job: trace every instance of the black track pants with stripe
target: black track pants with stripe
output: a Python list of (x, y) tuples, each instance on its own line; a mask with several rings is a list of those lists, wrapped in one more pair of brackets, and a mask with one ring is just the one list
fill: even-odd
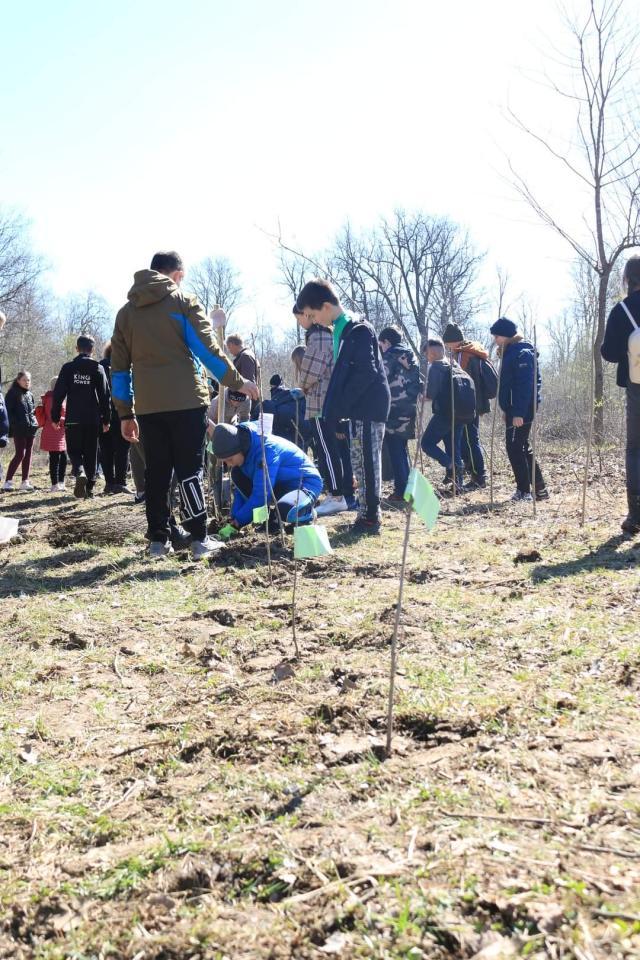
[(336, 424), (331, 425), (321, 417), (316, 417), (311, 419), (313, 435), (313, 443), (320, 473), (327, 490), (332, 496), (343, 496), (343, 471), (338, 440), (336, 436)]
[(171, 510), (170, 503), (171, 478), (174, 471), (178, 482), (182, 521), (195, 540), (204, 540), (206, 536), (207, 518), (203, 486), (204, 442), (207, 420), (205, 407), (193, 409), (140, 415), (139, 421), (146, 463), (145, 470), (145, 501), (149, 540), (166, 542), (170, 537)]

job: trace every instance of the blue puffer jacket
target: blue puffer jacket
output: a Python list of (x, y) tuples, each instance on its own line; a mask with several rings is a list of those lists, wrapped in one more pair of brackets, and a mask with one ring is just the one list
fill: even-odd
[(2, 391), (0, 388), (0, 449), (6, 446), (8, 442), (9, 424), (9, 420)]
[[(277, 495), (281, 496), (300, 487), (317, 497), (322, 489), (322, 479), (314, 465), (298, 446), (283, 438), (268, 434), (265, 438), (265, 457), (268, 474), (267, 487), (267, 497), (271, 501), (271, 489), (275, 490), (278, 485)], [(262, 448), (259, 425), (252, 422), (238, 425), (238, 429), (250, 432), (250, 446), (243, 465), (239, 469), (252, 481), (252, 494), (247, 500), (236, 490), (231, 512), (232, 519), (240, 526), (244, 526), (252, 522), (254, 509), (265, 505), (262, 459)]]
[[(500, 408), (504, 411), (508, 418), (522, 417), (525, 423), (532, 422), (534, 409), (533, 405), (534, 347), (530, 342), (523, 340), (508, 344), (503, 355), (500, 378), (499, 401)], [(538, 363), (536, 393), (536, 410), (541, 400), (541, 377)]]

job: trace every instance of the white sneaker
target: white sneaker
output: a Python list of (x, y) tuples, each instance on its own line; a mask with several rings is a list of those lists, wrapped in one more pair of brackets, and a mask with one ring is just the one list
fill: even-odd
[(50, 490), (51, 493), (54, 493), (59, 491), (59, 485), (56, 483), (51, 485)]
[(3, 492), (4, 491), (13, 491), (14, 489), (14, 485), (13, 481), (5, 481), (2, 487)]
[(33, 485), (28, 481), (23, 481), (20, 486), (20, 490), (23, 491), (33, 491), (34, 489)]
[(209, 537), (202, 541), (193, 541), (191, 545), (192, 560), (201, 560), (213, 555), (224, 546), (224, 542), (215, 540)]
[(174, 553), (171, 543), (168, 539), (167, 542), (153, 541), (149, 544), (148, 555), (150, 559), (159, 559)]
[(317, 516), (327, 516), (347, 511), (348, 507), (346, 500), (343, 496), (328, 496), (316, 509)]
[(57, 491), (60, 492), (66, 492), (66, 486), (65, 482), (59, 482), (57, 485)]

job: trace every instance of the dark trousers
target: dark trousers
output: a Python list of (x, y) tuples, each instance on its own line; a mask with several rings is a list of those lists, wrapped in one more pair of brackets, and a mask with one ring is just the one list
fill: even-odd
[(342, 462), (336, 432), (336, 424), (328, 422), (320, 417), (314, 417), (311, 421), (313, 431), (314, 445), (319, 470), (327, 490), (332, 496), (341, 496), (343, 492), (343, 475)]
[[(509, 418), (506, 429), (506, 450), (515, 478), (517, 489), (522, 493), (531, 493), (531, 480), (533, 469), (533, 452), (529, 439), (532, 426), (532, 421), (527, 422), (521, 427), (513, 427)], [(545, 489), (545, 483), (538, 463), (536, 463), (535, 490), (538, 493)]]
[(129, 444), (122, 436), (119, 418), (111, 421), (109, 432), (101, 433), (99, 439), (101, 464), (103, 469), (105, 483), (122, 485), (126, 483), (129, 454)]
[(65, 451), (53, 451), (49, 453), (49, 465), (50, 477), (52, 485), (64, 482), (67, 464), (67, 455)]
[(408, 480), (410, 468), (410, 464), (408, 450), (408, 441), (403, 437), (386, 431), (386, 441), (393, 472), (394, 486), (394, 493), (398, 496), (403, 496)]
[(199, 407), (195, 409), (147, 414), (138, 417), (146, 462), (145, 475), (145, 502), (148, 527), (148, 538), (153, 542), (165, 542), (170, 539), (171, 519), (170, 490), (173, 471), (177, 479), (183, 524), (195, 540), (203, 541), (207, 534), (206, 506), (203, 487), (204, 442), (207, 420), (205, 407)]
[(626, 388), (626, 454), (625, 459), (627, 492), (632, 496), (640, 496), (640, 384), (630, 384)]
[[(354, 478), (351, 457), (351, 448), (349, 434), (348, 432), (339, 436), (337, 440), (337, 446), (342, 468), (342, 495), (347, 499), (352, 499), (354, 496)], [(347, 432), (350, 426), (347, 424)]]
[(71, 472), (74, 477), (83, 469), (87, 478), (87, 486), (91, 490), (95, 483), (97, 467), (98, 434), (102, 427), (98, 425), (76, 424), (66, 424), (65, 429), (66, 447), (71, 466)]
[[(426, 428), (421, 441), (421, 447), (425, 454), (438, 462), (447, 470), (451, 471), (455, 459), (457, 479), (462, 481), (463, 463), (461, 453), (461, 443), (463, 428), (462, 424), (455, 425), (454, 432), (454, 444), (452, 452), (451, 435), (451, 419), (435, 413), (431, 418)], [(444, 443), (444, 451), (438, 444)]]
[(485, 463), (479, 437), (479, 418), (477, 415), (473, 422), (463, 425), (461, 444), (461, 454), (466, 468), (473, 477), (485, 478)]
[(19, 466), (22, 465), (22, 482), (28, 481), (30, 470), (34, 436), (15, 436), (14, 441), (15, 453), (7, 468), (6, 481), (11, 481)]

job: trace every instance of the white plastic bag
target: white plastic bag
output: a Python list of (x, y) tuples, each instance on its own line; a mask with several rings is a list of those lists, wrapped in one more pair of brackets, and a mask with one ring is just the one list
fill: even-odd
[(16, 519), (0, 516), (0, 543), (8, 542), (11, 538), (17, 536), (18, 532), (18, 527), (19, 521)]

